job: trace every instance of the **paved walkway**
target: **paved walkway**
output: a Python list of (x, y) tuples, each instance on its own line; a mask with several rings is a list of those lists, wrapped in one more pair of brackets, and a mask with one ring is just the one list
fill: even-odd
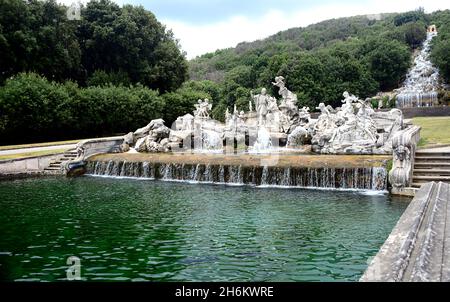
[(42, 151), (46, 151), (64, 149), (68, 149), (75, 148), (76, 144), (67, 144), (63, 145), (48, 146), (38, 147), (25, 148), (6, 150), (0, 151), (0, 156), (3, 155), (11, 155), (25, 153), (37, 152)]

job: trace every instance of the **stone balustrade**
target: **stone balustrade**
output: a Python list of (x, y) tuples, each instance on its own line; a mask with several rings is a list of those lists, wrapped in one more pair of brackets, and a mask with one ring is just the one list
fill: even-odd
[(393, 194), (408, 195), (412, 194), (407, 194), (408, 189), (411, 185), (414, 163), (415, 152), (420, 138), (420, 126), (411, 126), (396, 133), (392, 138), (393, 158), (393, 163), (391, 171), (389, 173), (389, 181), (392, 187), (391, 192)]
[(66, 172), (66, 175), (70, 176), (84, 173), (85, 159), (98, 154), (123, 152), (125, 150), (122, 149), (125, 138), (123, 135), (119, 137), (102, 138), (85, 140), (78, 143), (76, 147), (77, 153), (77, 157), (73, 160), (66, 162), (64, 168)]

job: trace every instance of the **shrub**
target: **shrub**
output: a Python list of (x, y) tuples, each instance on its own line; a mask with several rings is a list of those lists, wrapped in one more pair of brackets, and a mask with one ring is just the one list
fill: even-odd
[(5, 86), (0, 87), (0, 132), (2, 139), (2, 144), (20, 142), (25, 142), (110, 135), (132, 131), (146, 124), (151, 120), (162, 116), (165, 110), (165, 103), (163, 98), (156, 92), (140, 85), (127, 87), (110, 85), (102, 87), (79, 88), (77, 84), (70, 82), (63, 84), (50, 82), (45, 78), (33, 73), (22, 73), (6, 81)]

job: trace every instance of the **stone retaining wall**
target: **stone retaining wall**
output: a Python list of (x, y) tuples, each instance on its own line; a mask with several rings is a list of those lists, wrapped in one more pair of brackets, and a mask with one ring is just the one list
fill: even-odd
[(26, 173), (35, 172), (42, 172), (50, 163), (53, 160), (60, 156), (62, 153), (58, 154), (55, 154), (40, 156), (18, 159), (4, 160), (0, 161), (0, 174)]
[(386, 241), (370, 264), (360, 281), (395, 281), (416, 281), (420, 282), (429, 281), (439, 281), (450, 282), (450, 226), (449, 222), (450, 208), (450, 185), (446, 183), (439, 183), (431, 182), (423, 185), (409, 205)]

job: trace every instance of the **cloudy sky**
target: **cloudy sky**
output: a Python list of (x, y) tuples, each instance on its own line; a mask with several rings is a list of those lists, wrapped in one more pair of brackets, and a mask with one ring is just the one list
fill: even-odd
[[(154, 13), (159, 20), (172, 30), (189, 58), (222, 48), (233, 47), (240, 42), (261, 39), (285, 29), (307, 25), (328, 19), (341, 17), (389, 12), (401, 12), (415, 9), (419, 7), (424, 7), (426, 12), (450, 8), (450, 2), (446, 0), (381, 0), (377, 1), (367, 0), (344, 0), (340, 1), (320, 0), (311, 1), (299, 0), (146, 0), (112, 0), (120, 4), (128, 4), (141, 5)], [(58, 0), (66, 4), (80, 1), (74, 0)], [(82, 0), (85, 4), (88, 0)]]

